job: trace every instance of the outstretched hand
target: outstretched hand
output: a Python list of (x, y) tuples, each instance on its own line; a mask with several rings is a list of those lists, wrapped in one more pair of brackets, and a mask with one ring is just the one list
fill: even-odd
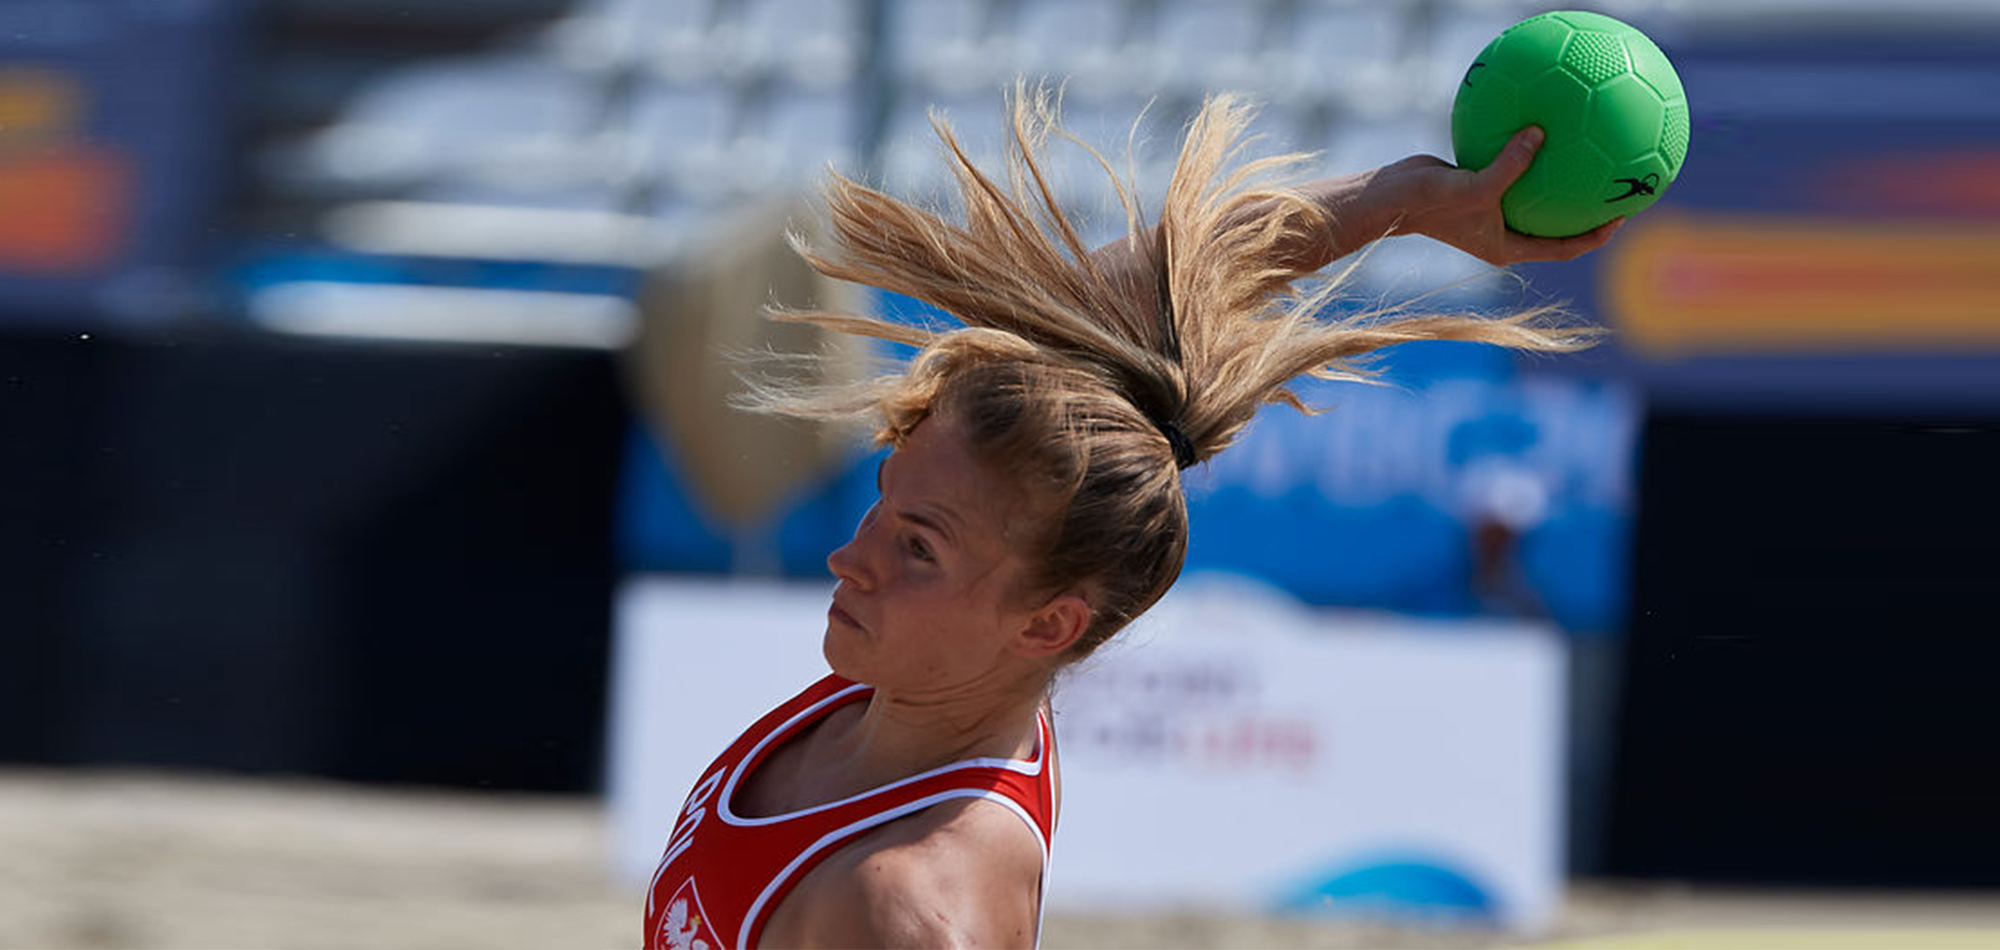
[(1488, 263), (1502, 266), (1525, 262), (1569, 260), (1604, 246), (1625, 220), (1621, 217), (1584, 234), (1562, 238), (1535, 237), (1508, 229), (1502, 216), (1501, 199), (1506, 190), (1528, 169), (1545, 136), (1541, 128), (1531, 126), (1516, 134), (1489, 165), (1477, 171), (1462, 169), (1434, 156), (1420, 154), (1383, 167), (1379, 173), (1396, 194), (1401, 216), (1397, 231), (1423, 234), (1464, 251)]

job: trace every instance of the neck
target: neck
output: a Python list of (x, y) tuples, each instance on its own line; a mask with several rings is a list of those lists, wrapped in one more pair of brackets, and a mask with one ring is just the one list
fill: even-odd
[(913, 693), (877, 689), (858, 719), (825, 745), (826, 762), (842, 773), (858, 788), (876, 787), (933, 768), (974, 757), (1031, 758), (1038, 736), (1037, 717), (1046, 693), (1038, 681), (1021, 687), (977, 686), (956, 690)]

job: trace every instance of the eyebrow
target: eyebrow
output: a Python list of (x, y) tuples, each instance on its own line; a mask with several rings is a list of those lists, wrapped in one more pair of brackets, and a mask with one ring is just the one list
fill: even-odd
[[(956, 515), (941, 506), (931, 506), (939, 517), (935, 518), (923, 512), (897, 509), (892, 512), (899, 519), (913, 523), (937, 533), (945, 540), (954, 546), (959, 546), (959, 539), (948, 523), (958, 520)], [(883, 474), (886, 468), (887, 456), (877, 466), (876, 483), (879, 496), (883, 486)]]

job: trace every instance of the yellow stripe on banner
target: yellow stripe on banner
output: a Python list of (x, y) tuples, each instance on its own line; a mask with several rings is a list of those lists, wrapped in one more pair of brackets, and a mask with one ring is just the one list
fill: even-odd
[(2000, 930), (1902, 929), (1856, 929), (1826, 930), (1784, 929), (1676, 930), (1569, 939), (1535, 946), (1541, 950), (2000, 950)]
[(1969, 346), (2000, 351), (2000, 223), (1919, 222), (1786, 216), (1731, 216), (1660, 212), (1635, 218), (1605, 252), (1603, 301), (1628, 350), (1651, 356), (1937, 350)]

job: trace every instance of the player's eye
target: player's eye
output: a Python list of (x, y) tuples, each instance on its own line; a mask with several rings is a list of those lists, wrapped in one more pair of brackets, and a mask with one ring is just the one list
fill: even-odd
[(906, 541), (906, 547), (910, 554), (921, 561), (930, 562), (935, 560), (929, 547), (921, 537), (912, 534)]

